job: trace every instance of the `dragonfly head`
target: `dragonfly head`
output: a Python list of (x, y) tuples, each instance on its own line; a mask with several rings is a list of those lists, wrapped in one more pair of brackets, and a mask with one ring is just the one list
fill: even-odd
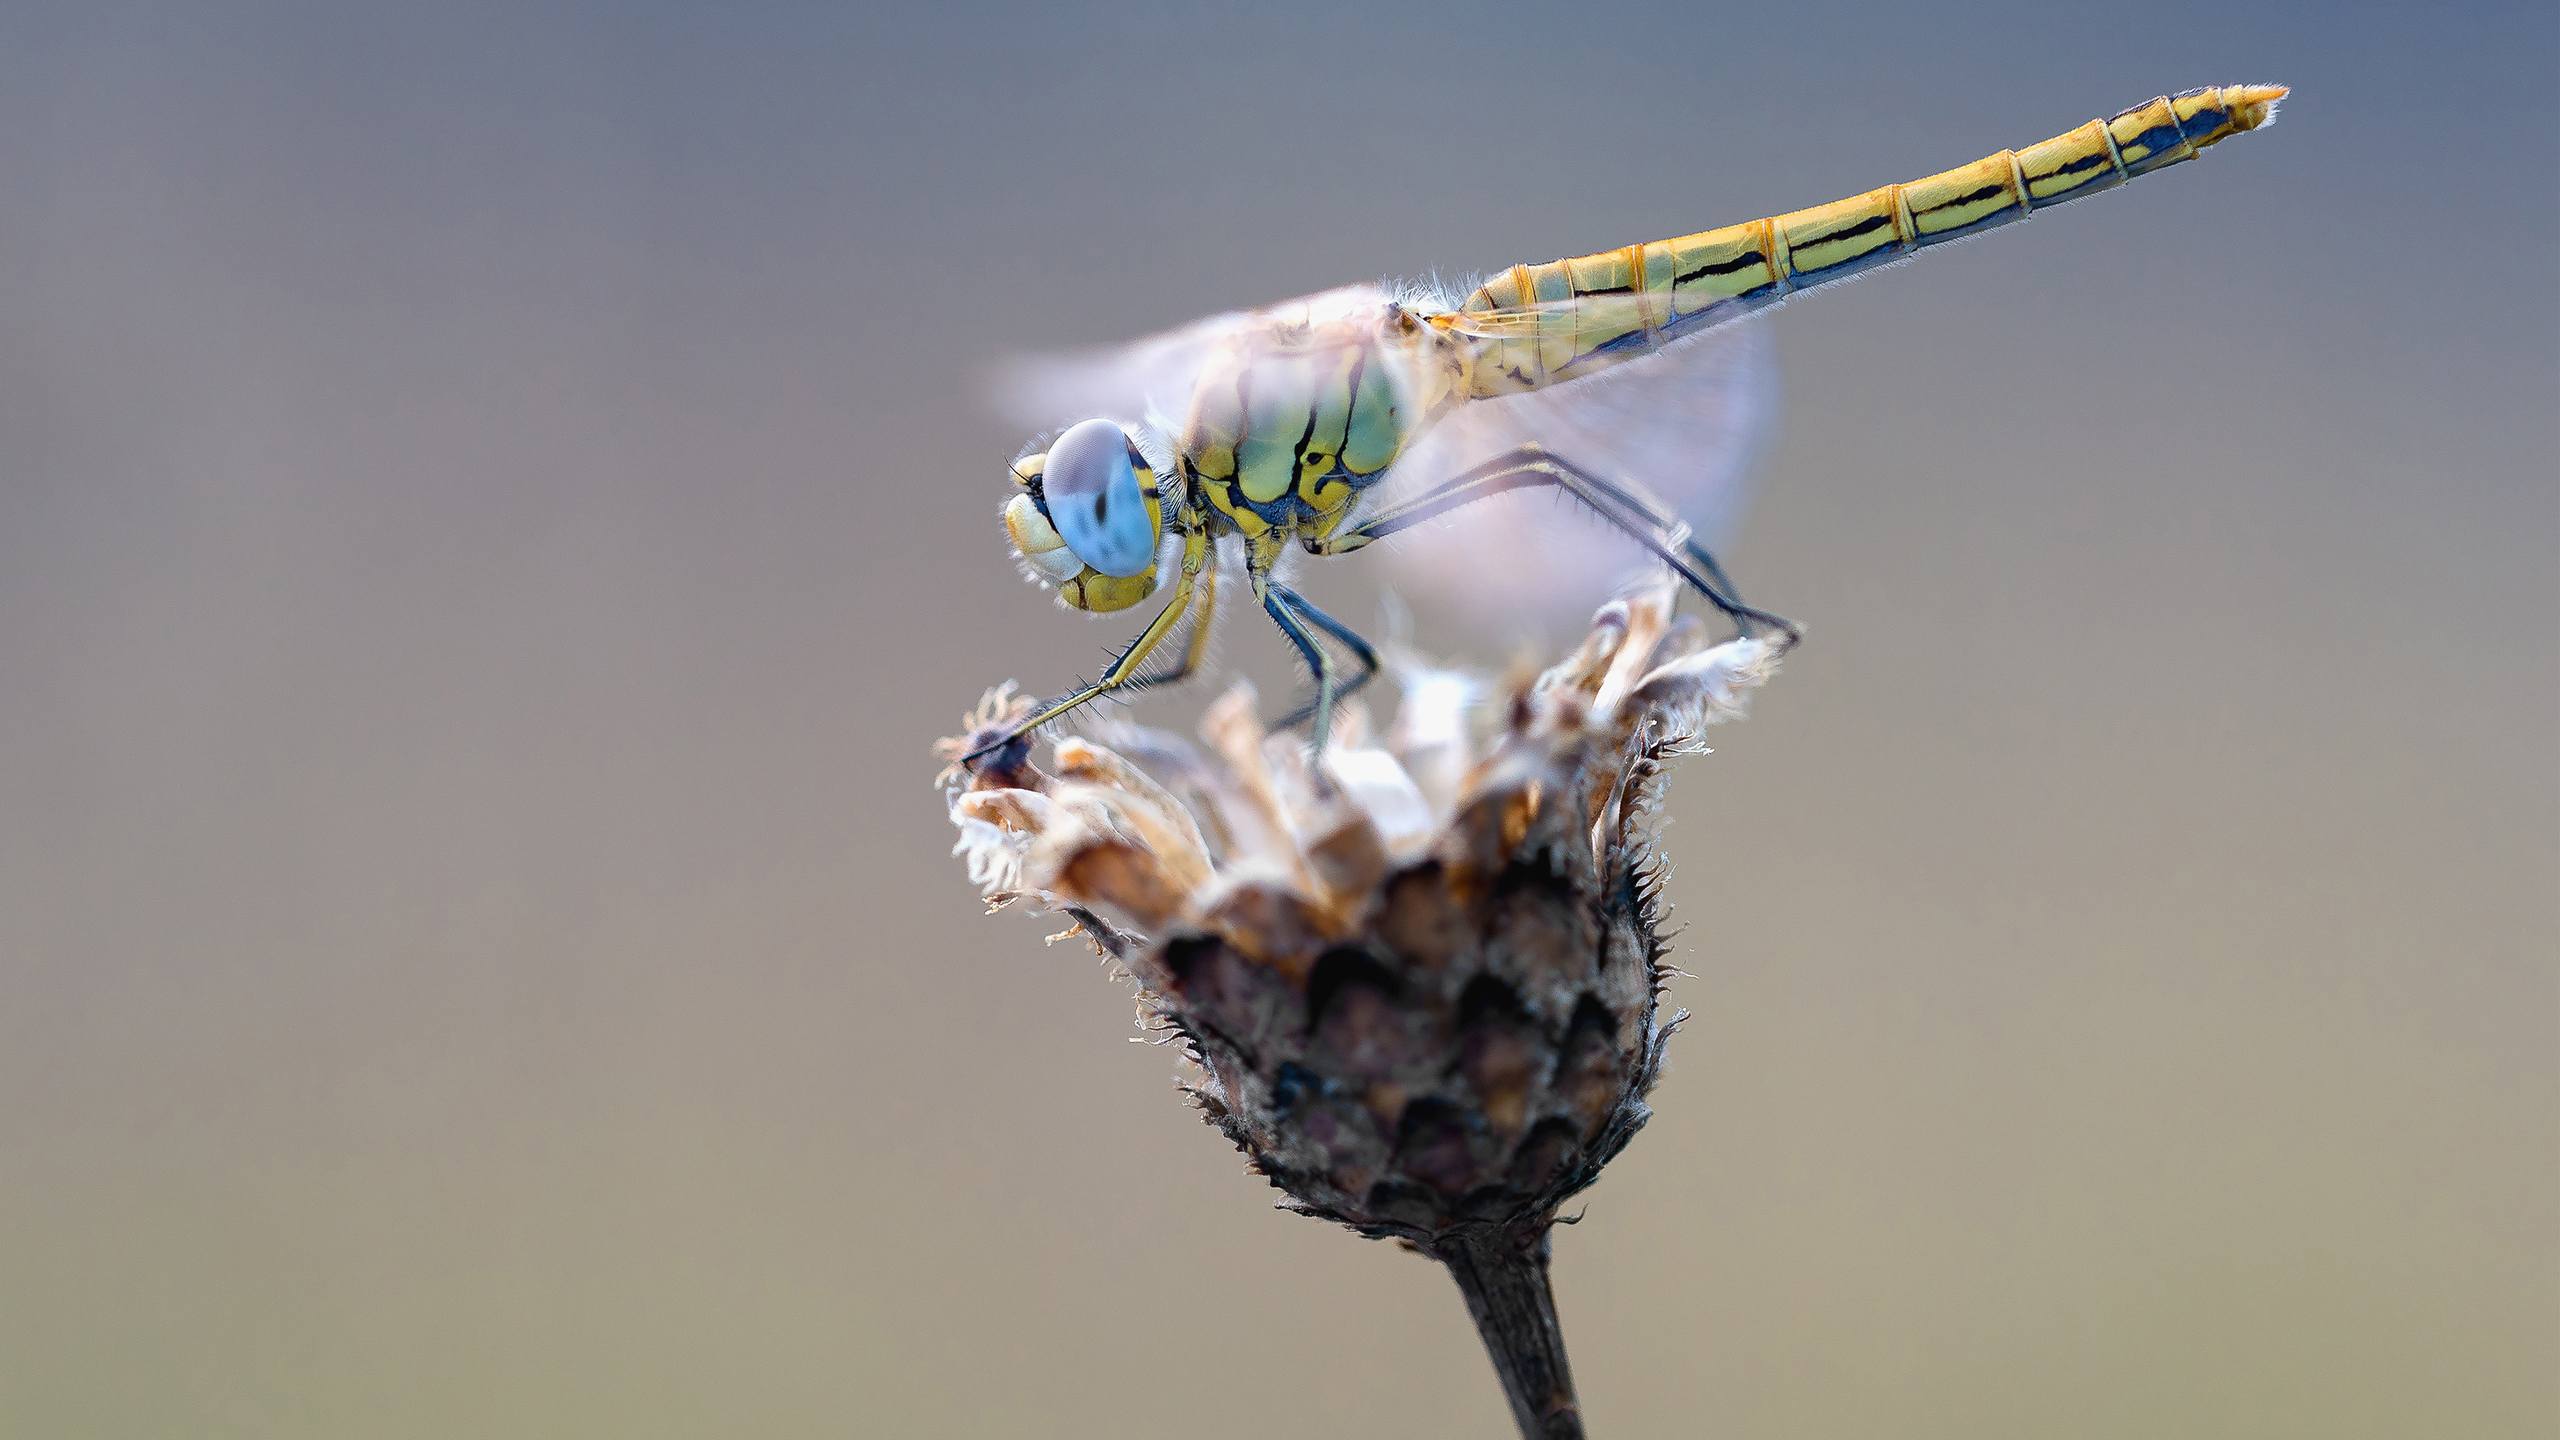
[(1124, 429), (1109, 420), (1084, 420), (1058, 436), (1046, 449), (1013, 461), (1010, 474), (1018, 489), (1003, 510), (1004, 525), (1016, 554), (1035, 578), (1056, 587), (1063, 602), (1076, 609), (1113, 612), (1137, 603), (1155, 590), (1162, 515), (1155, 472)]

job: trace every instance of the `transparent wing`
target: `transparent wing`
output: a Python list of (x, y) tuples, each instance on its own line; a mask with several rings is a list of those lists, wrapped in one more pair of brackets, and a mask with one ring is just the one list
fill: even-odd
[(1202, 367), (1220, 352), (1280, 325), (1311, 323), (1391, 298), (1385, 288), (1360, 284), (1258, 308), (1214, 315), (1143, 339), (1082, 350), (1012, 357), (998, 365), (991, 379), (996, 412), (1017, 423), (1036, 428), (1056, 428), (1097, 416), (1121, 420), (1142, 420), (1167, 434), (1178, 429)]
[(996, 365), (989, 381), (994, 410), (1009, 421), (1035, 429), (1055, 429), (1097, 416), (1126, 421), (1176, 413), (1205, 360), (1250, 322), (1245, 311), (1211, 317), (1139, 340), (1081, 350), (1009, 357)]
[[(1751, 468), (1775, 410), (1777, 386), (1765, 325), (1723, 324), (1643, 350), (1643, 329), (1630, 300), (1604, 307), (1585, 302), (1468, 316), (1460, 324), (1474, 333), (1576, 354), (1585, 338), (1630, 337), (1558, 373), (1574, 377), (1525, 393), (1464, 404), (1432, 428), (1400, 459), (1372, 509), (1412, 497), (1476, 465), (1532, 442), (1601, 476), (1640, 488), (1687, 523), (1747, 588), (1749, 571), (1723, 552), (1745, 515)], [(1494, 634), (1519, 634), (1522, 626), (1576, 625), (1626, 581), (1659, 569), (1636, 543), (1552, 490), (1525, 490), (1484, 500), (1366, 551), (1387, 565), (1392, 582), (1427, 610), (1445, 610)]]

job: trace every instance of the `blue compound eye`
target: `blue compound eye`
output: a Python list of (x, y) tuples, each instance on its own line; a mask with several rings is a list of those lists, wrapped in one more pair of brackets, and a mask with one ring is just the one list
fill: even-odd
[(1047, 451), (1042, 495), (1053, 528), (1078, 558), (1102, 575), (1125, 578), (1145, 574), (1154, 567), (1159, 535), (1159, 518), (1152, 494), (1152, 473), (1143, 480), (1130, 443), (1118, 425), (1100, 418), (1079, 423), (1057, 438)]

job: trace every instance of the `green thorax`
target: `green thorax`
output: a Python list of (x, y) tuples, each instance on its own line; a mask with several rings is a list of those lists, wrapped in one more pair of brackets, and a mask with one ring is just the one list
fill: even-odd
[(1255, 538), (1267, 531), (1321, 535), (1340, 522), (1359, 493), (1379, 481), (1413, 438), (1450, 403), (1460, 362), (1450, 341), (1402, 306), (1376, 300), (1328, 317), (1308, 316), (1304, 305), (1273, 312), (1220, 348), (1201, 371), (1179, 444), (1183, 471), (1216, 524)]

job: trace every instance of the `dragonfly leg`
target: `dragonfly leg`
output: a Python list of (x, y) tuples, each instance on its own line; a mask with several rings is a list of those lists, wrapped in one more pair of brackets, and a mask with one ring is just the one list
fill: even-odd
[(1200, 574), (1194, 595), (1190, 628), (1182, 655), (1171, 665), (1161, 670), (1132, 677), (1121, 688), (1133, 692), (1167, 686), (1181, 681), (1199, 669), (1205, 661), (1214, 620), (1216, 601), (1216, 570), (1204, 569)]
[[(1170, 635), (1192, 603), (1196, 577), (1187, 567), (1177, 580), (1168, 602), (1152, 621), (1095, 682), (1069, 694), (1043, 703), (1024, 721), (974, 749), (962, 758), (962, 765), (972, 765), (1018, 741), (1031, 732), (1104, 695), (1131, 685), (1149, 655)], [(1187, 655), (1178, 669), (1186, 670), (1203, 642), (1195, 638), (1193, 655)]]
[[(1313, 736), (1319, 754), (1329, 738), (1332, 707), (1356, 693), (1380, 672), (1380, 660), (1374, 647), (1361, 635), (1287, 587), (1273, 582), (1266, 586), (1266, 609), (1274, 600), (1301, 619), (1323, 631), (1352, 655), (1358, 672), (1328, 688), (1331, 677), (1326, 668), (1318, 667), (1318, 695), (1307, 704), (1301, 705), (1279, 720), (1274, 728), (1286, 730), (1314, 719)], [(1309, 640), (1283, 620), (1283, 627), (1304, 655), (1310, 652)]]
[(1688, 557), (1718, 588), (1725, 598), (1738, 605), (1742, 602), (1739, 592), (1712, 553), (1694, 539), (1688, 525), (1666, 509), (1655, 498), (1633, 485), (1621, 484), (1586, 470), (1580, 472), (1588, 483), (1613, 497), (1660, 528), (1665, 541), (1676, 541)]
[(1743, 603), (1714, 557), (1689, 537), (1686, 526), (1634, 488), (1599, 476), (1538, 446), (1528, 445), (1505, 453), (1456, 475), (1422, 494), (1373, 516), (1353, 528), (1306, 546), (1316, 554), (1343, 554), (1486, 498), (1524, 488), (1550, 487), (1564, 492), (1645, 547), (1732, 620), (1745, 636), (1774, 630), (1780, 649), (1792, 647), (1801, 637), (1800, 627), (1781, 616)]

